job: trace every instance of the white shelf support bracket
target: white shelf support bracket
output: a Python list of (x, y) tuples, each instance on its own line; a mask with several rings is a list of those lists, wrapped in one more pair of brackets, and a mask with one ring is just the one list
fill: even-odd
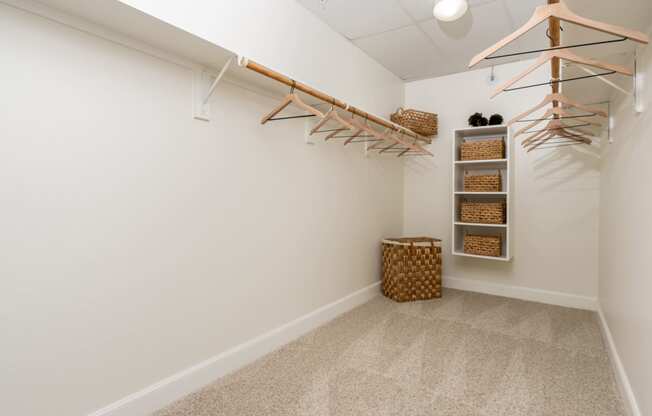
[(198, 70), (194, 72), (193, 87), (193, 97), (194, 101), (193, 106), (193, 115), (195, 119), (206, 121), (210, 121), (211, 112), (210, 109), (210, 99), (218, 85), (236, 57), (231, 57), (222, 68), (217, 76), (214, 76), (206, 70)]
[(600, 75), (596, 72), (591, 69), (585, 67), (581, 65), (568, 65), (578, 68), (584, 72), (590, 75), (598, 78), (599, 80), (620, 92), (624, 94), (630, 96), (634, 94), (618, 85), (612, 81)]

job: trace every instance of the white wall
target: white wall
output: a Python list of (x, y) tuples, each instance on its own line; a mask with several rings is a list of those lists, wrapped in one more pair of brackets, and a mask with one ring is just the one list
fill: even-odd
[[(360, 148), (325, 144), (305, 146), (302, 121), (259, 125), (260, 117), (276, 105), (278, 101), (223, 83), (212, 100), (214, 119), (209, 124), (191, 118), (192, 70), (0, 3), (1, 56), (0, 99), (0, 206), (0, 277), (0, 368), (1, 414), (14, 415), (83, 415), (377, 281), (379, 274), (379, 239), (402, 232), (402, 164), (364, 157)], [(373, 100), (376, 108), (388, 110), (399, 104), (403, 85), (359, 53), (353, 64), (339, 70), (351, 96)], [(294, 38), (320, 36), (325, 50), (345, 50), (349, 44), (337, 36), (323, 35), (323, 28), (306, 25)], [(275, 2), (275, 15), (297, 14), (290, 2)], [(276, 53), (295, 59), (286, 48)], [(338, 75), (326, 66), (330, 81)]]
[(634, 112), (632, 100), (621, 96), (612, 106), (613, 121), (612, 136), (614, 143), (605, 147), (601, 166), (600, 259), (599, 297), (601, 306), (640, 409), (640, 415), (652, 415), (652, 361), (649, 356), (652, 349), (652, 303), (649, 298), (652, 291), (652, 274), (650, 266), (650, 250), (652, 246), (648, 238), (652, 233), (652, 197), (649, 192), (649, 183), (652, 178), (652, 166), (650, 159), (652, 152), (652, 48), (643, 49), (638, 61), (638, 67), (645, 83), (642, 99), (646, 107), (641, 115)]
[(386, 99), (388, 86), (395, 93), (403, 90), (402, 82), (379, 64), (316, 17), (295, 0), (197, 1), (189, 8), (187, 3), (174, 0), (119, 0), (122, 2), (234, 52), (248, 57), (352, 104), (378, 115), (386, 116), (395, 110)]
[[(406, 89), (406, 106), (438, 113), (440, 122), (439, 135), (432, 145), (436, 157), (432, 159), (413, 160), (406, 168), (404, 192), (404, 233), (408, 235), (430, 235), (444, 239), (444, 281), (446, 276), (472, 280), (482, 283), (494, 283), (594, 298), (597, 294), (597, 277), (599, 170), (598, 148), (580, 150), (576, 146), (525, 153), (519, 144), (514, 146), (515, 181), (513, 215), (513, 261), (508, 263), (451, 256), (451, 144), (454, 129), (467, 126), (467, 117), (477, 111), (488, 115), (499, 112), (507, 120), (540, 102), (549, 90), (549, 86), (504, 93), (493, 100), (488, 99), (496, 85), (489, 85), (490, 69), (483, 69), (474, 71), (408, 83)], [(530, 62), (521, 62), (496, 67), (497, 85), (522, 71)], [(540, 70), (526, 80), (533, 83), (547, 79), (546, 71)]]

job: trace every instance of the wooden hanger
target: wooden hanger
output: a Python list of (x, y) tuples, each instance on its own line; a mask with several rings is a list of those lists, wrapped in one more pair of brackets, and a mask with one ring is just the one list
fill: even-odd
[(575, 134), (581, 133), (587, 135), (591, 136), (594, 134), (592, 132), (581, 128), (582, 127), (569, 126), (563, 123), (562, 119), (553, 119), (548, 122), (544, 128), (537, 132), (532, 132), (538, 134), (533, 134), (523, 140), (524, 145), (525, 144), (530, 141), (536, 136), (541, 134), (541, 133), (553, 131), (571, 131)]
[(580, 134), (582, 135), (593, 136), (592, 132), (579, 127), (569, 126), (565, 125), (560, 119), (553, 119), (547, 124), (545, 128), (540, 131), (534, 133), (523, 140), (522, 144), (525, 145), (548, 133), (569, 133), (577, 135)]
[(585, 144), (589, 145), (592, 143), (591, 139), (584, 137), (585, 136), (569, 133), (562, 133), (564, 134), (556, 133), (550, 133), (549, 135), (541, 138), (538, 141), (530, 143), (526, 148), (526, 152), (530, 153), (529, 152), (548, 142), (553, 139), (557, 138), (561, 138), (568, 139), (568, 142), (576, 142), (576, 144)]
[(592, 141), (590, 139), (583, 136), (570, 133), (549, 133), (530, 143), (524, 147), (528, 152), (552, 140), (557, 138), (561, 138), (571, 140), (579, 143), (591, 145)]
[[(428, 151), (420, 145), (419, 145), (415, 139), (413, 143), (410, 143), (408, 138), (403, 137), (403, 133), (401, 131), (401, 137), (397, 136), (396, 131), (388, 128), (383, 132), (381, 133), (369, 126), (366, 122), (364, 123), (359, 119), (350, 118), (349, 122), (359, 129), (361, 129), (380, 140), (376, 143), (368, 147), (368, 150), (380, 150), (381, 153), (394, 148), (400, 144), (407, 148), (405, 152), (398, 155), (401, 156), (409, 151), (411, 151), (426, 155), (432, 155), (432, 153)], [(384, 142), (390, 142), (390, 145), (381, 149), (377, 148), (387, 143)], [(349, 138), (348, 142), (353, 139)]]
[(589, 131), (577, 128), (566, 127), (560, 120), (556, 119), (549, 122), (547, 128), (530, 136), (522, 141), (522, 145), (525, 147), (532, 145), (541, 141), (546, 141), (553, 137), (565, 135), (583, 141), (588, 144), (592, 143), (592, 140), (588, 136), (594, 135)]
[[(582, 117), (578, 117), (560, 107), (552, 107), (547, 110), (539, 119), (535, 120), (526, 126), (514, 133), (515, 138), (525, 133), (532, 128), (536, 127), (539, 124), (544, 121), (551, 116), (559, 116), (559, 120), (565, 117), (571, 117), (580, 122), (584, 124), (588, 124), (593, 126), (602, 127), (602, 124), (587, 119)], [(589, 114), (584, 117), (589, 117), (593, 116), (593, 114)]]
[[(551, 51), (543, 52), (535, 62), (521, 73), (497, 88), (490, 97), (493, 98), (525, 77), (544, 64), (556, 58), (561, 59), (579, 64), (590, 66), (630, 76), (634, 75), (632, 71), (624, 66), (606, 63), (594, 59), (581, 57), (570, 51), (566, 50), (555, 50)], [(556, 81), (560, 80), (552, 80)]]
[(540, 149), (561, 147), (575, 145), (590, 145), (590, 144), (580, 141), (564, 136), (556, 136), (558, 137), (553, 137), (541, 143), (526, 149), (526, 154), (534, 150)]
[[(415, 152), (419, 154), (428, 155), (432, 155), (432, 153), (428, 151), (421, 146), (416, 143), (415, 139), (413, 144), (405, 137), (403, 132), (397, 132), (391, 129), (389, 132), (385, 134), (389, 141), (394, 141), (388, 146), (380, 149), (380, 153), (383, 153), (387, 151), (395, 148), (400, 145), (403, 146), (401, 151), (397, 156), (402, 156), (409, 152)], [(376, 146), (373, 146), (374, 149), (378, 150)], [(400, 137), (398, 134), (396, 133), (400, 133)]]
[(508, 127), (534, 112), (551, 103), (554, 105), (561, 103), (566, 105), (566, 107), (574, 107), (599, 116), (607, 118), (607, 114), (605, 111), (583, 105), (559, 93), (553, 93), (547, 95), (541, 102), (532, 108), (516, 116), (507, 123)]
[(365, 122), (365, 123), (354, 118), (349, 119), (350, 123), (359, 129), (358, 132), (344, 142), (344, 146), (350, 143), (363, 132), (365, 132), (374, 137), (380, 141), (389, 140), (385, 135), (385, 133), (381, 133), (374, 129)]
[(310, 134), (318, 133), (320, 128), (330, 120), (333, 120), (340, 124), (345, 129), (340, 129), (333, 132), (327, 139), (331, 137), (339, 131), (343, 131), (348, 130), (354, 131), (357, 129), (346, 120), (340, 116), (333, 106), (331, 106), (330, 110), (326, 113), (318, 123), (311, 129)]
[(547, 129), (537, 133), (538, 134), (525, 139), (521, 144), (525, 147), (535, 142), (544, 137), (551, 135), (557, 135), (566, 134), (571, 135), (575, 137), (581, 137), (591, 142), (590, 136), (593, 136), (593, 133), (584, 130), (580, 130), (568, 128), (564, 126), (559, 126), (561, 127)]
[[(327, 141), (332, 138), (338, 138), (337, 134), (342, 133), (340, 132), (350, 131), (349, 127), (345, 127), (343, 128), (335, 129), (323, 139)], [(349, 143), (361, 134), (363, 131), (362, 129), (358, 129), (350, 136), (348, 136), (348, 138), (344, 143), (345, 145)]]
[(368, 147), (368, 150), (374, 150), (385, 143), (384, 140), (385, 141), (391, 141), (391, 140), (387, 135), (391, 133), (391, 129), (390, 128), (386, 128), (383, 132), (379, 134), (379, 138), (383, 138), (384, 141), (383, 141), (378, 141), (380, 142), (375, 143)]
[(481, 61), (511, 43), (543, 22), (551, 18), (555, 18), (591, 29), (617, 36), (621, 36), (640, 43), (647, 44), (649, 40), (648, 36), (641, 32), (585, 18), (576, 14), (569, 9), (563, 1), (558, 2), (560, 3), (544, 5), (537, 7), (529, 20), (524, 25), (514, 32), (500, 41), (473, 57), (468, 67), (473, 67)]
[(318, 117), (323, 118), (325, 115), (315, 108), (303, 102), (297, 94), (291, 91), (277, 107), (268, 114), (262, 118), (261, 123), (262, 125), (269, 121), (289, 105), (292, 104), (306, 111), (310, 114), (314, 115)]

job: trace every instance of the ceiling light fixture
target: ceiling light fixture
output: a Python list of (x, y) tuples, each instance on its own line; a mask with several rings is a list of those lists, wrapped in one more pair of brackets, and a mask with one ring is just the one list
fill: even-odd
[(441, 21), (448, 22), (456, 20), (463, 16), (466, 12), (468, 8), (468, 4), (466, 0), (438, 0), (434, 6), (433, 13), (436, 18)]

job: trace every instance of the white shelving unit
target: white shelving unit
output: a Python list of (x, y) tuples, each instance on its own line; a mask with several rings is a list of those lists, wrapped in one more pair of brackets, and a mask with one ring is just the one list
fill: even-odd
[[(513, 172), (511, 160), (511, 139), (509, 130), (505, 125), (497, 126), (471, 127), (456, 130), (453, 142), (452, 187), (453, 200), (452, 209), (452, 254), (457, 256), (502, 261), (510, 261), (512, 257), (512, 196)], [(462, 198), (469, 200), (506, 200), (506, 224), (477, 224), (461, 222), (459, 208)], [(501, 137), (505, 140), (505, 158), (501, 159), (470, 161), (460, 161), (460, 144), (465, 140), (478, 140), (487, 139)], [(501, 235), (503, 244), (501, 257), (491, 257), (464, 253), (463, 246), (463, 237), (466, 232), (473, 234)], [(497, 170), (501, 171), (502, 181), (502, 190), (498, 192), (465, 192), (463, 188), (463, 179), (465, 171), (479, 174), (484, 173), (493, 173)]]

